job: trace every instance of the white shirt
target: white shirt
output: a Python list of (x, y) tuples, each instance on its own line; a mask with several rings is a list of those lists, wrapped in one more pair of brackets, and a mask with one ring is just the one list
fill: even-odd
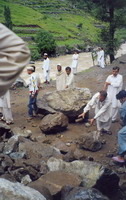
[(35, 92), (38, 91), (39, 88), (38, 87), (40, 83), (40, 81), (39, 74), (38, 74), (34, 72), (30, 75), (28, 82), (29, 90), (29, 91), (33, 93), (33, 94), (37, 93)]
[(116, 94), (120, 91), (122, 90), (123, 83), (123, 79), (122, 75), (118, 74), (117, 76), (109, 75), (106, 80), (106, 82), (110, 83), (112, 85), (108, 85), (107, 92), (109, 96), (109, 98), (110, 98), (112, 102), (112, 106), (113, 108), (120, 107), (120, 103), (116, 98)]
[(50, 69), (50, 62), (49, 58), (45, 59), (44, 60), (43, 64), (43, 68), (45, 71), (49, 71)]
[(107, 96), (106, 99), (102, 102), (99, 101), (99, 97), (100, 93), (98, 93), (100, 92), (96, 93), (88, 103), (84, 109), (84, 113), (88, 112), (91, 108), (95, 108), (95, 115), (94, 119), (97, 119), (102, 122), (107, 122), (110, 118), (111, 120), (112, 115), (111, 102), (109, 98)]
[(73, 88), (74, 86), (74, 76), (72, 72), (68, 75), (66, 73), (66, 86), (68, 86), (68, 88)]
[(72, 68), (76, 68), (78, 64), (78, 59), (79, 55), (77, 54), (73, 54), (72, 60), (73, 58), (72, 67)]
[(65, 72), (61, 71), (62, 72), (57, 72), (56, 77), (56, 87), (57, 91), (64, 90), (65, 88), (66, 79)]

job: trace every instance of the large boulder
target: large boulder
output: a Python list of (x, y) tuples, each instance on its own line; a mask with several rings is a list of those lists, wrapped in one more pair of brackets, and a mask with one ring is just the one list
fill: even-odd
[(61, 196), (61, 200), (110, 200), (101, 193), (97, 190), (95, 189), (87, 189), (89, 190), (79, 187), (72, 188), (70, 187), (65, 187), (62, 189)]
[(48, 134), (49, 133), (54, 133), (62, 131), (66, 129), (68, 125), (68, 120), (67, 116), (66, 116), (62, 113), (56, 113), (54, 114), (50, 114), (44, 117), (41, 122), (40, 125), (40, 127), (41, 131)]
[(47, 165), (50, 171), (61, 171), (61, 170), (69, 173), (73, 173), (79, 175), (82, 181), (81, 185), (86, 187), (87, 188), (94, 187), (100, 191), (104, 194), (107, 195), (114, 192), (117, 192), (119, 185), (119, 178), (117, 174), (113, 171), (106, 168), (100, 164), (95, 162), (85, 161), (74, 161), (70, 163), (64, 161), (60, 159), (52, 158), (50, 158), (47, 163)]
[(95, 133), (96, 135), (96, 131), (94, 131), (94, 132), (86, 134), (81, 135), (79, 139), (78, 138), (79, 147), (82, 149), (88, 150), (94, 152), (98, 151), (102, 148), (102, 144), (101, 141), (97, 140), (95, 140), (93, 136), (94, 136)]
[(88, 102), (90, 100), (91, 96), (90, 90), (87, 88), (70, 88), (72, 89), (67, 89), (65, 90), (52, 92), (44, 95), (42, 98), (38, 99), (37, 104), (37, 105), (39, 109), (39, 113), (46, 115), (49, 114), (53, 114), (57, 112), (61, 112), (68, 116), (70, 118), (74, 118), (78, 116), (82, 111), (84, 107)]
[(53, 171), (55, 172), (50, 172), (43, 176), (42, 176), (37, 180), (35, 182), (31, 183), (28, 185), (30, 186), (34, 184), (33, 183), (35, 184), (33, 185), (46, 186), (49, 190), (53, 196), (59, 193), (61, 190), (63, 186), (70, 185), (74, 187), (79, 186), (81, 182), (81, 180), (78, 175), (74, 174), (61, 171)]
[(37, 191), (33, 189), (32, 189), (29, 187), (27, 187), (19, 183), (13, 183), (5, 179), (0, 179), (0, 200), (26, 200), (24, 199), (31, 200), (46, 200), (46, 198), (41, 194)]

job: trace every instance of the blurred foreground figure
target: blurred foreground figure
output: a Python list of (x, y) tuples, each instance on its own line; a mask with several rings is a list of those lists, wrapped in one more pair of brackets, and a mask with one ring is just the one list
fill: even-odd
[(30, 52), (28, 48), (26, 46), (24, 41), (16, 35), (10, 30), (2, 24), (0, 22), (0, 96), (4, 95), (12, 84), (16, 79), (28, 63), (30, 58)]

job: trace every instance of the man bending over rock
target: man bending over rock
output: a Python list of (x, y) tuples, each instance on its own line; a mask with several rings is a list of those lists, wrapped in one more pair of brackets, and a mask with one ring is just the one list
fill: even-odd
[(98, 133), (98, 137), (100, 133), (104, 133), (111, 134), (110, 130), (112, 114), (112, 109), (111, 102), (108, 97), (106, 91), (101, 91), (97, 93), (96, 93), (88, 103), (84, 109), (83, 113), (77, 117), (81, 118), (79, 117), (82, 117), (84, 119), (86, 114), (91, 108), (95, 108), (95, 114), (94, 118), (90, 119), (90, 122), (92, 126), (95, 120), (96, 120)]

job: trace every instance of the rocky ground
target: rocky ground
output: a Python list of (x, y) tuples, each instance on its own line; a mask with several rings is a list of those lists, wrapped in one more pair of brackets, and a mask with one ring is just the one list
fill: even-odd
[[(70, 123), (65, 119), (67, 121), (68, 127), (65, 131), (52, 134), (45, 134), (40, 130), (39, 126), (44, 115), (40, 115), (32, 120), (28, 121), (27, 118), (28, 90), (27, 88), (18, 88), (15, 90), (11, 90), (11, 94), (12, 108), (14, 120), (14, 125), (11, 125), (11, 132), (9, 126), (2, 130), (0, 162), (3, 164), (0, 170), (1, 177), (24, 183), (26, 186), (29, 182), (29, 185), (44, 194), (43, 191), (46, 191), (46, 199), (52, 199), (51, 195), (56, 199), (61, 200), (59, 199), (65, 200), (69, 199), (74, 200), (71, 195), (79, 191), (81, 193), (80, 189), (64, 189), (66, 194), (68, 191), (68, 197), (60, 194), (60, 198), (58, 195), (61, 190), (62, 186), (68, 185), (72, 185), (72, 187), (76, 187), (80, 185), (84, 187), (89, 184), (89, 188), (93, 186), (104, 194), (108, 195), (104, 189), (107, 187), (108, 182), (104, 182), (97, 183), (97, 178), (106, 173), (105, 168), (101, 170), (101, 166), (104, 166), (118, 173), (118, 174), (121, 179), (120, 183), (125, 189), (125, 166), (116, 165), (111, 161), (111, 157), (117, 154), (117, 133), (120, 128), (119, 122), (112, 124), (111, 130), (113, 134), (100, 136), (101, 143), (89, 148), (91, 151), (81, 149), (79, 143), (83, 141), (82, 135), (92, 135), (96, 129), (96, 126), (86, 128), (84, 123)], [(125, 79), (126, 74), (125, 70), (126, 66), (126, 55), (116, 59), (112, 66), (107, 66), (104, 70), (96, 66), (95, 66), (83, 72), (79, 73), (76, 77), (76, 86), (82, 88), (90, 88), (92, 95), (96, 92), (102, 90), (106, 78), (111, 72), (113, 66), (120, 66), (120, 72), (124, 77), (124, 87), (125, 89), (126, 77)], [(53, 82), (49, 85), (43, 85), (38, 98), (40, 98), (46, 93), (55, 91), (55, 82)], [(118, 179), (117, 175), (111, 178), (112, 171), (110, 173), (110, 177), (111, 186), (109, 186), (114, 193), (117, 185)], [(110, 200), (125, 200), (125, 197), (115, 195), (116, 197), (111, 196)], [(88, 165), (90, 170), (82, 173), (78, 173), (82, 171), (81, 165), (85, 165), (85, 169), (88, 169)], [(51, 194), (47, 194), (46, 188), (40, 187), (40, 185), (47, 187), (50, 190)], [(98, 197), (94, 199), (108, 199), (105, 197)], [(105, 186), (102, 188), (98, 188), (101, 183)], [(75, 170), (74, 163), (75, 161), (75, 166), (78, 166), (78, 171)], [(88, 191), (93, 195), (97, 191)], [(90, 117), (92, 117), (94, 113), (90, 111)], [(91, 140), (87, 140), (88, 145)], [(116, 182), (112, 183), (112, 178)], [(93, 168), (89, 166), (94, 164)], [(73, 161), (73, 165), (69, 163)], [(97, 149), (101, 150), (94, 152)], [(57, 172), (54, 171), (57, 167)], [(62, 165), (67, 167), (61, 167)], [(76, 163), (77, 161), (81, 163)], [(38, 180), (38, 182), (33, 182)], [(85, 161), (86, 165), (83, 162)]]

